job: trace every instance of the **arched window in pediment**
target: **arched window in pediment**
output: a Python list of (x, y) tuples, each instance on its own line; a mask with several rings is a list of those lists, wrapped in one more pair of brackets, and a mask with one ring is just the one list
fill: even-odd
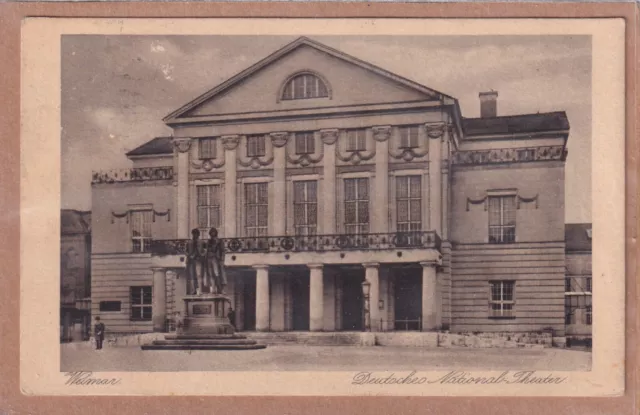
[(289, 77), (281, 90), (281, 100), (291, 100), (317, 98), (328, 98), (330, 94), (330, 90), (325, 80), (317, 74), (310, 72), (302, 72)]

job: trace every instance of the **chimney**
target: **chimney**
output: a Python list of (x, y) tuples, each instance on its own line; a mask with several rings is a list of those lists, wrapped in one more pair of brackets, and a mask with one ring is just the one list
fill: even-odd
[(481, 118), (489, 118), (497, 116), (497, 101), (498, 93), (495, 91), (488, 92), (479, 92), (480, 104), (480, 108)]

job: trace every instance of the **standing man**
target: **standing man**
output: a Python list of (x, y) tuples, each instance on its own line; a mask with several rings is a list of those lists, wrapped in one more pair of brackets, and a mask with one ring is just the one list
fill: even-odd
[(186, 268), (188, 288), (188, 294), (194, 294), (198, 295), (202, 294), (202, 288), (203, 284), (202, 279), (203, 275), (202, 268), (202, 260), (203, 252), (200, 245), (200, 231), (196, 228), (192, 230), (192, 240), (187, 245), (187, 259)]
[(216, 228), (211, 228), (209, 232), (210, 239), (207, 241), (204, 259), (204, 272), (206, 280), (206, 284), (212, 288), (211, 292), (213, 292), (213, 287), (215, 284), (215, 294), (224, 294), (224, 290), (227, 284), (226, 274), (224, 266), (225, 250), (223, 241), (218, 238), (218, 232)]
[(105, 329), (105, 325), (100, 321), (100, 317), (96, 315), (95, 319), (96, 323), (94, 327), (94, 334), (96, 341), (96, 349), (101, 351), (104, 338)]

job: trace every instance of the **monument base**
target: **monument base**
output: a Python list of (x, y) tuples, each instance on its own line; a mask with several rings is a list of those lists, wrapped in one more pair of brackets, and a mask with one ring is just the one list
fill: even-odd
[(230, 299), (224, 295), (212, 294), (204, 294), (197, 296), (190, 296), (184, 297), (186, 315), (183, 321), (183, 332), (186, 334), (232, 334), (236, 331), (226, 315), (231, 303)]
[(246, 336), (235, 334), (235, 330), (226, 315), (231, 303), (229, 298), (224, 295), (216, 294), (204, 294), (184, 297), (186, 315), (184, 319), (182, 328), (177, 334), (165, 336), (165, 340), (158, 340), (140, 347), (144, 350), (246, 350), (265, 349), (266, 345), (259, 344), (254, 340), (247, 339)]

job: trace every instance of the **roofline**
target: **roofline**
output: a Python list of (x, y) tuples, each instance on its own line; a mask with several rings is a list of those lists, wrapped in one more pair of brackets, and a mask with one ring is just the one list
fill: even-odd
[(450, 96), (393, 73), (377, 66), (313, 40), (305, 36), (302, 36), (284, 46), (223, 82), (174, 111), (163, 118), (163, 122), (170, 124), (171, 120), (175, 119), (181, 114), (194, 108), (198, 105), (235, 84), (245, 78), (292, 51), (300, 45), (305, 44), (374, 72), (392, 79), (405, 85), (423, 92), (427, 91), (431, 94), (439, 95), (440, 99), (445, 98), (455, 99)]
[(173, 152), (156, 152), (158, 153), (154, 153), (135, 155), (131, 155), (128, 153), (125, 155), (130, 159), (140, 159), (157, 157), (161, 156), (165, 157), (169, 157), (173, 155)]
[[(548, 115), (555, 114), (564, 114), (566, 118), (566, 111), (563, 110), (559, 111), (555, 111), (532, 113), (519, 114), (507, 115), (491, 117), (463, 117), (464, 120), (473, 120), (494, 119), (513, 118), (517, 117), (530, 116)], [(568, 117), (567, 120), (568, 123)]]
[[(129, 157), (133, 152), (141, 148), (146, 145), (155, 140), (162, 139), (171, 139), (174, 137), (172, 136), (158, 136), (149, 140), (133, 149), (126, 153), (125, 152), (125, 156)], [(156, 153), (159, 154), (170, 154), (168, 153)], [(141, 155), (132, 155), (135, 156), (143, 156)]]

